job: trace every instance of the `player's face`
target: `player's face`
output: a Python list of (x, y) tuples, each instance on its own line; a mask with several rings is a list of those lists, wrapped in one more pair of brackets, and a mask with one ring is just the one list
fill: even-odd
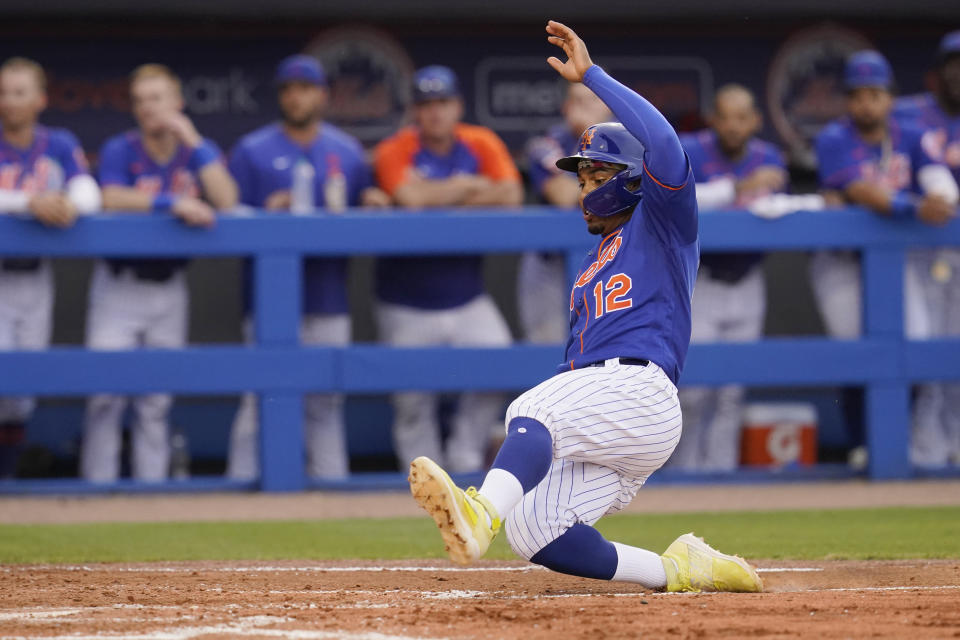
[(847, 110), (857, 129), (868, 130), (883, 126), (889, 116), (893, 103), (891, 93), (886, 89), (878, 87), (860, 87), (848, 93), (847, 100)]
[(604, 235), (618, 226), (622, 223), (623, 215), (619, 215), (602, 217), (591, 214), (584, 207), (584, 198), (618, 173), (620, 169), (613, 167), (590, 167), (578, 169), (579, 195), (579, 202), (583, 217), (586, 223), (589, 233), (596, 235)]
[(568, 93), (562, 107), (564, 119), (571, 131), (577, 136), (590, 126), (598, 123), (610, 121), (612, 117), (610, 110), (591, 90), (581, 83), (569, 85)]
[(46, 97), (40, 86), (35, 74), (26, 69), (9, 69), (0, 74), (0, 120), (6, 129), (17, 129), (34, 124), (38, 116), (46, 106)]
[(168, 78), (161, 76), (150, 76), (139, 79), (131, 85), (131, 98), (133, 114), (143, 132), (147, 134), (155, 134), (166, 130), (166, 118), (170, 113), (182, 111), (184, 105), (182, 97), (175, 83)]
[(750, 139), (757, 133), (763, 123), (750, 95), (742, 92), (731, 92), (719, 98), (716, 102), (714, 111), (710, 119), (710, 124), (717, 136), (719, 142), (724, 151), (733, 156), (742, 153)]
[(424, 137), (429, 139), (444, 140), (453, 136), (456, 127), (463, 115), (463, 103), (459, 98), (452, 97), (430, 100), (416, 104), (413, 111), (415, 123)]
[(304, 128), (311, 125), (319, 119), (326, 104), (328, 94), (326, 88), (311, 83), (298, 81), (283, 83), (279, 90), (278, 99), (284, 121), (290, 126), (296, 128)]
[(940, 70), (940, 91), (942, 96), (956, 109), (960, 109), (960, 55), (953, 55), (943, 64)]

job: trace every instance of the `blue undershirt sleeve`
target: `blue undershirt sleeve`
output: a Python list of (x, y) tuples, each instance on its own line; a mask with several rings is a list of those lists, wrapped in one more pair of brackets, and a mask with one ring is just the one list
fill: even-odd
[(646, 148), (645, 161), (648, 171), (660, 181), (672, 186), (680, 186), (686, 182), (688, 172), (687, 159), (676, 132), (663, 115), (647, 100), (610, 76), (598, 66), (594, 65), (584, 74), (583, 83), (604, 101), (618, 119)]
[(698, 235), (698, 222), (695, 185), (688, 160), (679, 138), (671, 125), (655, 107), (637, 93), (612, 78), (595, 64), (584, 74), (583, 83), (602, 99), (631, 134), (645, 146), (642, 206), (647, 227), (663, 242), (684, 245), (694, 242)]

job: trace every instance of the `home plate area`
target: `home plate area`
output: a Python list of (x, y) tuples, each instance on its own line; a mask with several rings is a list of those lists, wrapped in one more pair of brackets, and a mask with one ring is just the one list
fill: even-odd
[(634, 585), (570, 578), (524, 564), (488, 562), (467, 569), (436, 561), (305, 563), (183, 563), (71, 566), (8, 566), (0, 569), (0, 638), (182, 640), (198, 638), (263, 638), (375, 640), (498, 638), (519, 639), (669, 637), (836, 638), (960, 638), (960, 561), (794, 562), (758, 561), (767, 588), (763, 594), (669, 594), (650, 592)]

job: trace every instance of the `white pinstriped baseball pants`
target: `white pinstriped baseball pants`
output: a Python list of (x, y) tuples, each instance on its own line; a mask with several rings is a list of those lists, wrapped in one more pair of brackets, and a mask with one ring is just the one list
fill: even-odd
[(630, 503), (647, 478), (667, 461), (680, 439), (682, 422), (676, 387), (657, 365), (621, 365), (617, 359), (610, 359), (601, 367), (589, 367), (556, 375), (518, 397), (507, 410), (506, 423), (517, 417), (533, 418), (546, 426), (553, 438), (554, 459), (546, 476), (504, 519), (508, 542), (519, 556), (529, 559), (576, 523), (592, 525), (603, 516), (620, 510)]

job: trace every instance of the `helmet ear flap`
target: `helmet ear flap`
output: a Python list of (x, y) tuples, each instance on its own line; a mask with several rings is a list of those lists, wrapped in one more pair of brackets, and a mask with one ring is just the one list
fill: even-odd
[(588, 213), (601, 217), (612, 216), (626, 211), (635, 207), (642, 197), (642, 193), (639, 189), (642, 179), (642, 175), (631, 175), (631, 171), (625, 170), (612, 177), (606, 182), (584, 197), (583, 206)]

